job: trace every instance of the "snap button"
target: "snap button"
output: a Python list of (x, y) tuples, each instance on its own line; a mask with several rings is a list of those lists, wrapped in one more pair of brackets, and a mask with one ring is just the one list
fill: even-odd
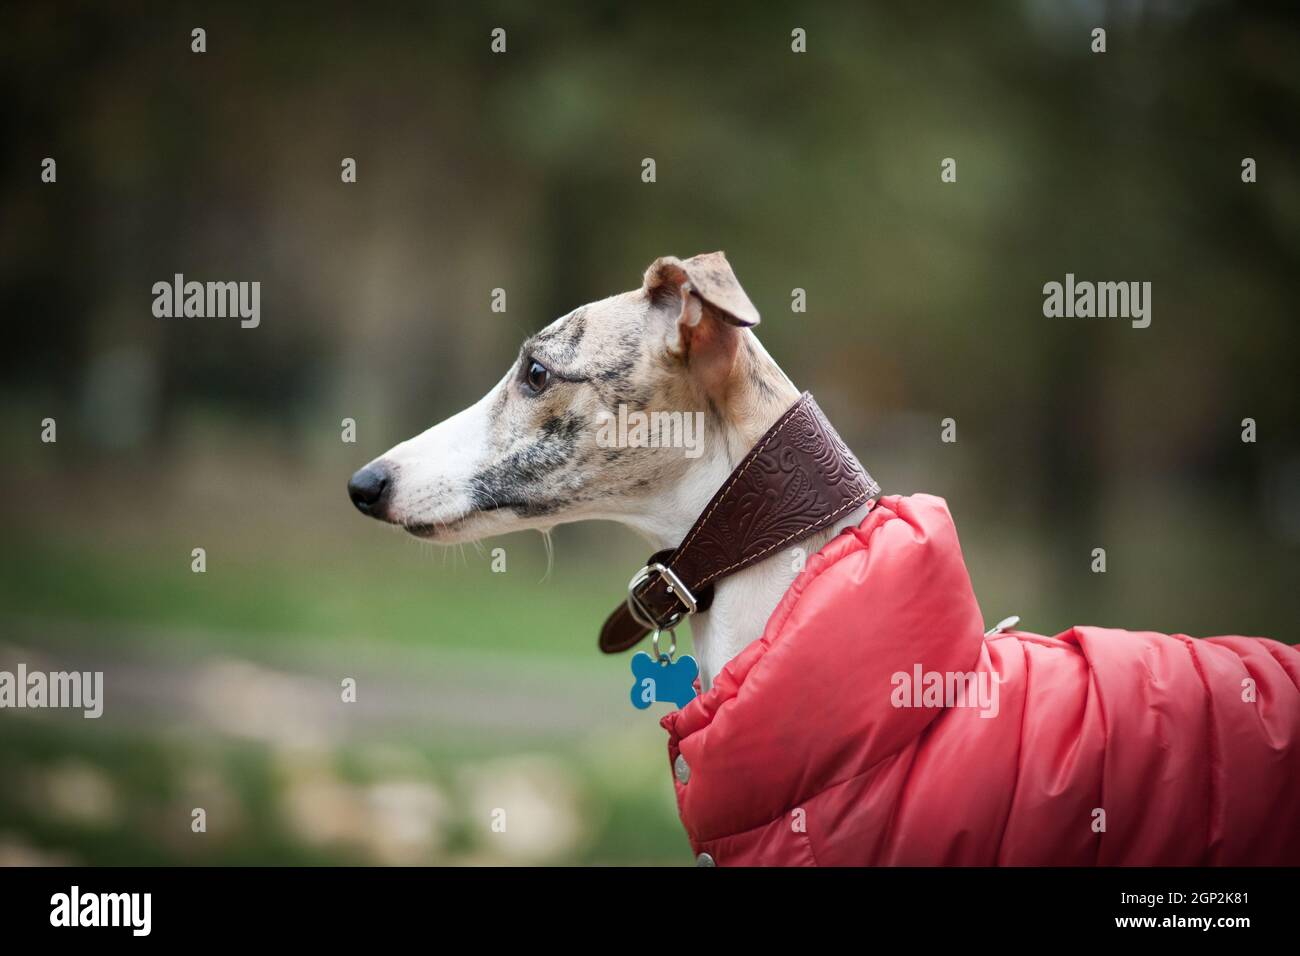
[(684, 785), (688, 783), (690, 776), (690, 768), (684, 757), (679, 753), (674, 762), (674, 772), (677, 780)]
[(699, 867), (715, 867), (716, 863), (714, 859), (708, 852), (698, 854), (696, 861), (696, 865)]

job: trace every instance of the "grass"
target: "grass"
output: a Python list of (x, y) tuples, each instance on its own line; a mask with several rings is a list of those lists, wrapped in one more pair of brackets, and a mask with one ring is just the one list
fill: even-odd
[(548, 655), (586, 655), (594, 652), (594, 635), (599, 623), (618, 601), (619, 586), (581, 587), (593, 570), (564, 568), (542, 582), (545, 570), (531, 565), (514, 573), (494, 574), (486, 566), (439, 568), (433, 562), (394, 558), (347, 564), (338, 559), (284, 560), (277, 557), (227, 559), (220, 551), (208, 548), (206, 573), (192, 572), (189, 549), (161, 547), (124, 556), (108, 547), (84, 541), (17, 540), (0, 560), (0, 600), (8, 613), (120, 624), (229, 633), (233, 641), (255, 645), (271, 638), (280, 641), (363, 638), (387, 643), (517, 651)]

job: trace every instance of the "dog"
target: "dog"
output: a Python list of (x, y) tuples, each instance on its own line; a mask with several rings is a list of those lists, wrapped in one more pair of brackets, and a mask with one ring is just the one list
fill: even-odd
[[(661, 257), (646, 268), (640, 288), (576, 308), (525, 341), (507, 374), (476, 404), (382, 454), (353, 475), (347, 490), (360, 512), (399, 526), (419, 538), (442, 543), (463, 543), (523, 529), (544, 530), (578, 520), (611, 520), (630, 527), (658, 550), (676, 546), (737, 463), (801, 394), (753, 334), (760, 318), (722, 251), (687, 258)], [(711, 608), (692, 616), (692, 635), (705, 690), (724, 666), (762, 633), (765, 623), (798, 573), (788, 554), (779, 553), (719, 582)], [(613, 447), (598, 440), (601, 427), (621, 413), (702, 414), (701, 447)], [(857, 526), (867, 512), (865, 504), (800, 544), (811, 555), (843, 528)]]
[[(699, 607), (684, 584), (704, 692), (663, 716), (679, 812), (700, 865), (1079, 865), (1294, 864), (1300, 861), (1300, 651), (1268, 639), (1233, 636), (1205, 638), (1079, 626), (1051, 636), (985, 626), (945, 501), (925, 494), (860, 499), (854, 487), (843, 514), (827, 512), (828, 525), (799, 542), (809, 556), (805, 567), (780, 550), (718, 580), (711, 605)], [(525, 341), (512, 368), (480, 402), (389, 451), (353, 475), (348, 492), (357, 509), (430, 540), (451, 543), (589, 518), (618, 521), (679, 557), (698, 514), (703, 522), (806, 401), (753, 335), (759, 317), (722, 252), (688, 258), (660, 257), (646, 271), (640, 288), (577, 309)], [(611, 420), (626, 421), (634, 413), (698, 412), (704, 425), (697, 446), (603, 441)]]

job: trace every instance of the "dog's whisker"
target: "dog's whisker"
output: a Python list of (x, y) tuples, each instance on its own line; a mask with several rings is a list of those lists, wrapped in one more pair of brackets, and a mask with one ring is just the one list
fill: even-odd
[(553, 569), (554, 559), (554, 549), (550, 528), (538, 529), (543, 539), (547, 560), (547, 567), (545, 572), (539, 583), (545, 583), (549, 578)]

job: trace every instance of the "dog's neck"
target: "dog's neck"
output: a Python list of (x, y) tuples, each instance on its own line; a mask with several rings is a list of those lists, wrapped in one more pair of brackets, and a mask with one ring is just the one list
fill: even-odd
[[(658, 491), (639, 512), (624, 521), (651, 541), (656, 550), (677, 547), (717, 490), (764, 433), (798, 400), (800, 393), (752, 334), (746, 331), (731, 392), (723, 409), (710, 417), (705, 453), (694, 461), (682, 480)], [(798, 546), (806, 556), (813, 554), (844, 527), (859, 525), (869, 508), (864, 504), (832, 526), (717, 582), (712, 607), (691, 617), (691, 632), (705, 690), (724, 666), (762, 633), (767, 621), (802, 566), (793, 548)]]

